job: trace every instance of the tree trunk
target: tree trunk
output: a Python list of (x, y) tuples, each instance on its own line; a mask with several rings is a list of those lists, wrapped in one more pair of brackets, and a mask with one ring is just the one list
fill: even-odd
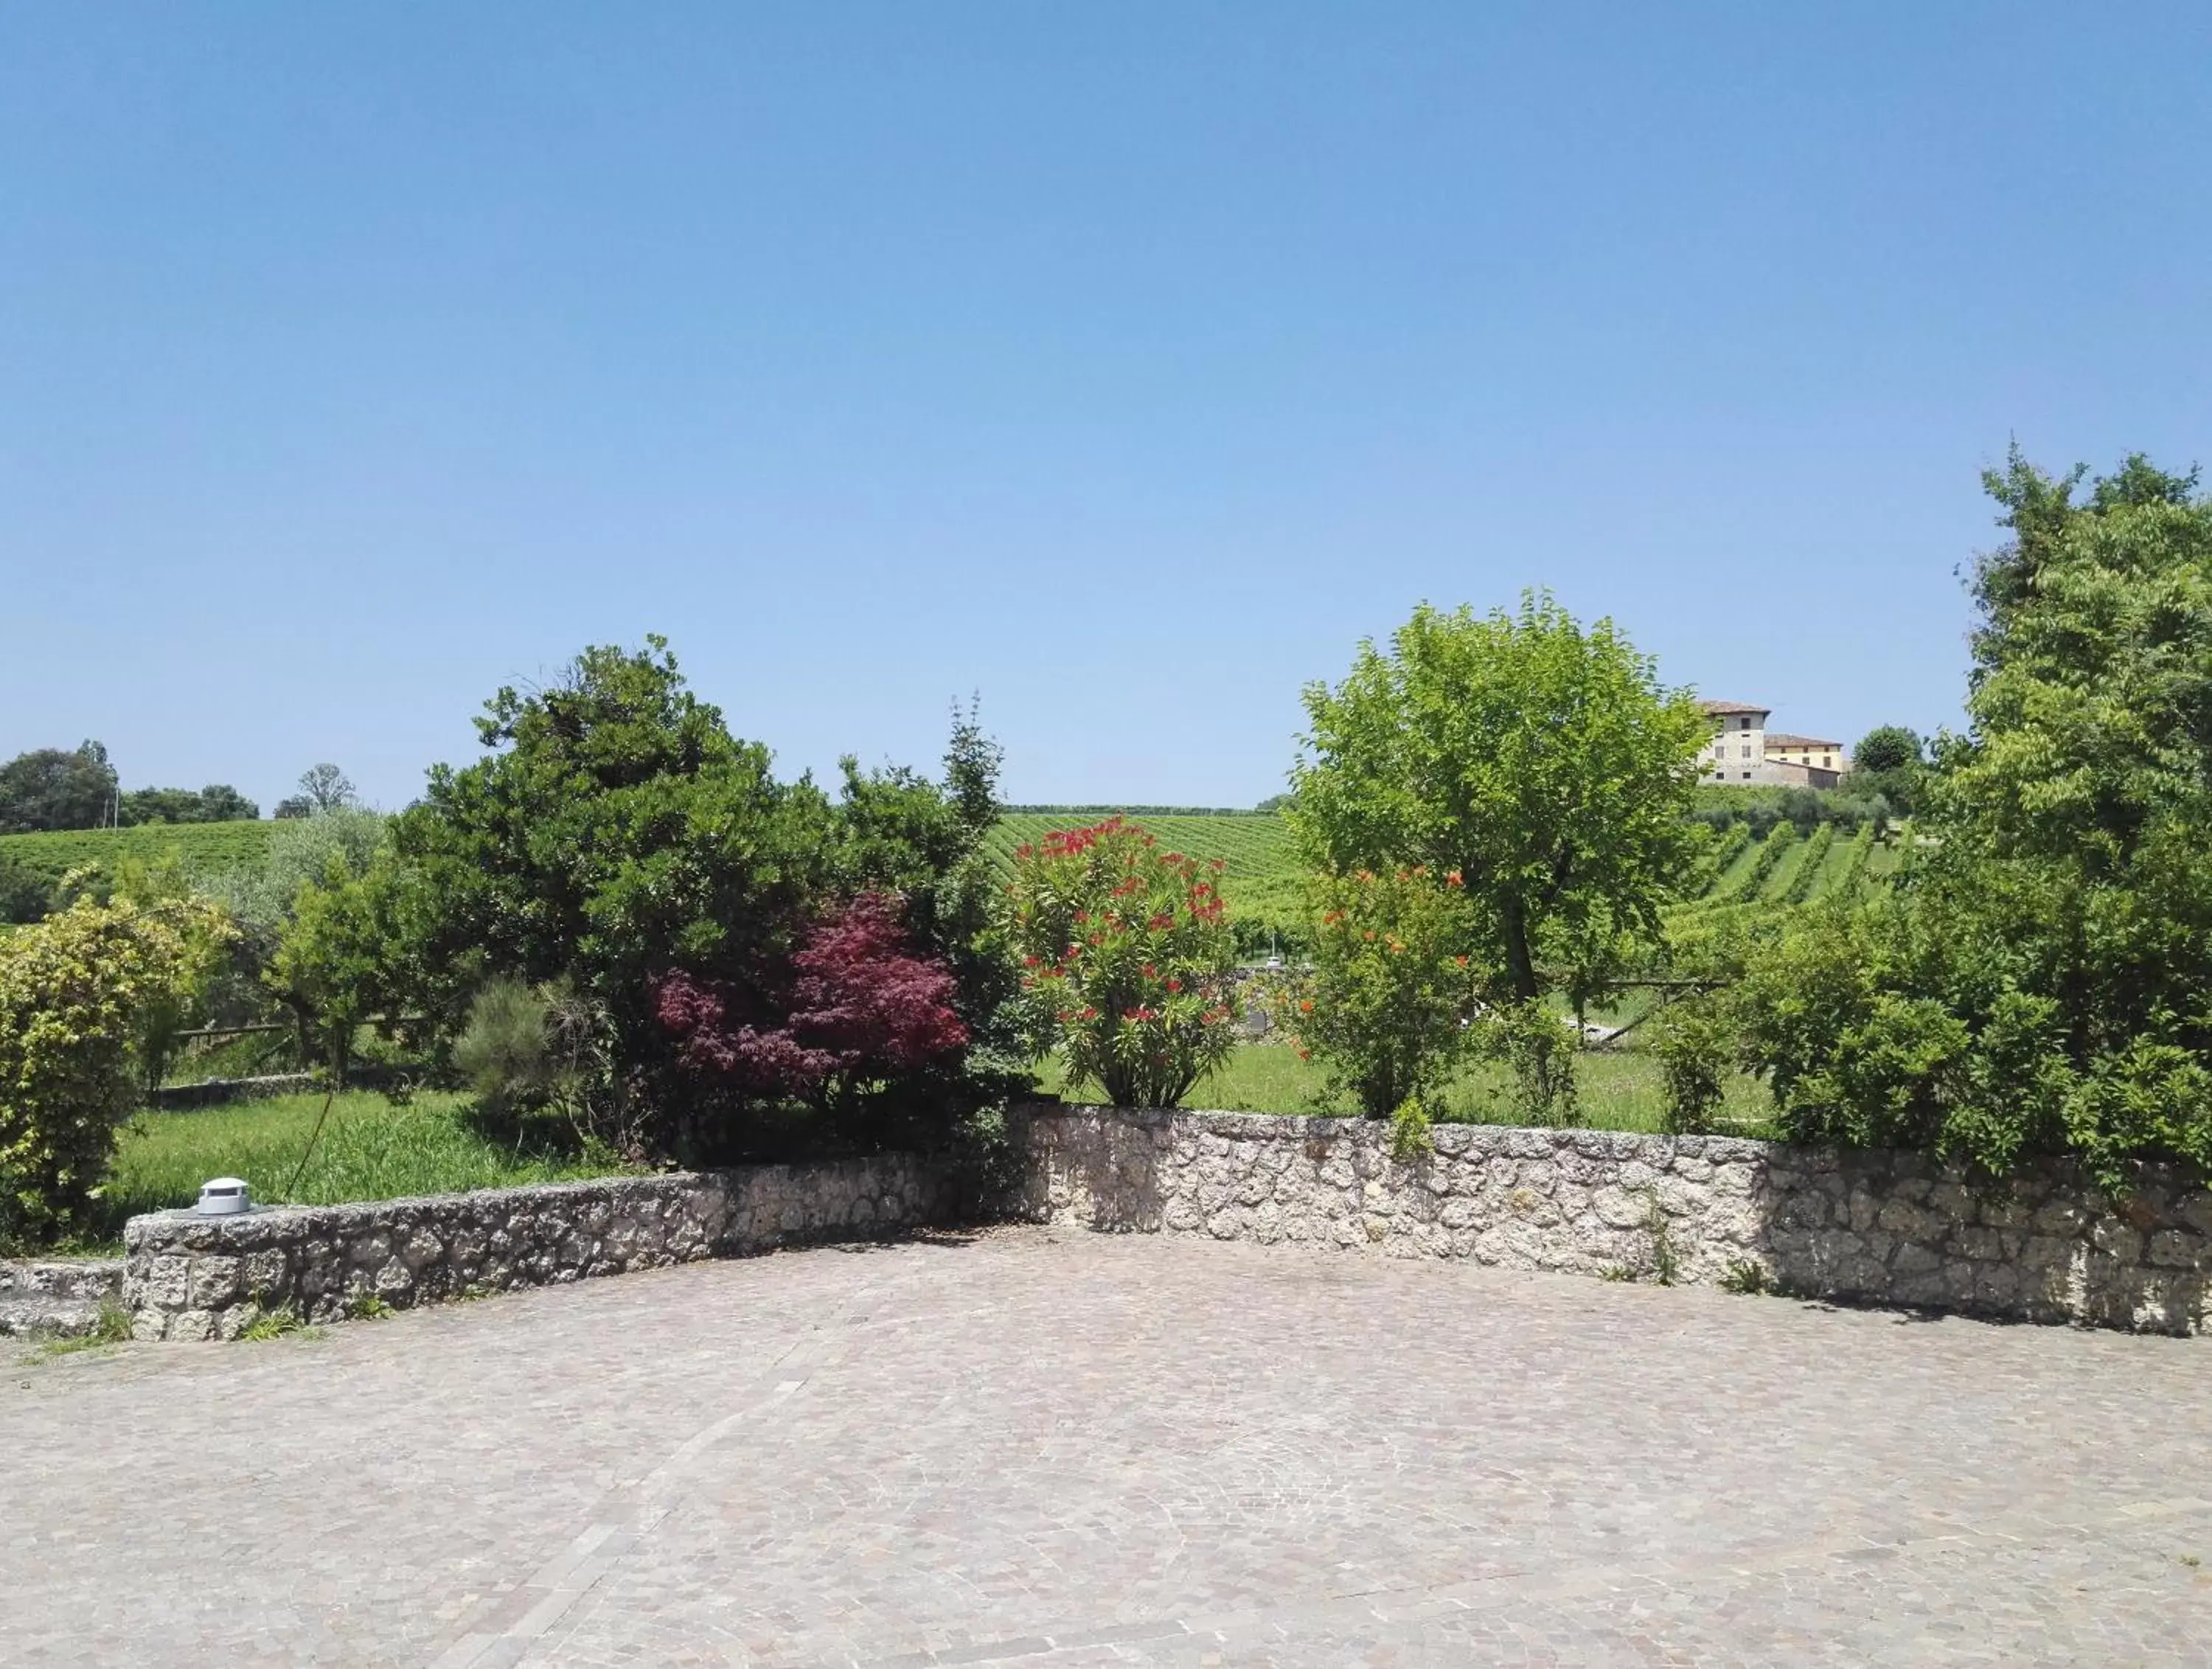
[(1540, 993), (1530, 946), (1523, 907), (1517, 899), (1508, 899), (1500, 908), (1508, 974), (1516, 999), (1523, 1003), (1534, 1002)]

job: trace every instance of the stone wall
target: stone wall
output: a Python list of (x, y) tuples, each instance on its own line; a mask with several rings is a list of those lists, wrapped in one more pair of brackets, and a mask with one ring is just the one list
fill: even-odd
[(0, 1261), (0, 1337), (69, 1337), (89, 1333), (98, 1326), (102, 1306), (120, 1301), (123, 1262), (113, 1259)]
[(1820, 1151), (1737, 1139), (1454, 1126), (1436, 1128), (1433, 1154), (1401, 1162), (1391, 1157), (1388, 1126), (1359, 1120), (1036, 1108), (1024, 1120), (1034, 1165), (1023, 1214), (1099, 1229), (1200, 1234), (1220, 1239), (1351, 1247), (1392, 1256), (1459, 1258), (1504, 1267), (1713, 1284), (1755, 1278), (1803, 1296), (2174, 1332), (2203, 1330), (2212, 1260), (2212, 1196), (2176, 1174), (2152, 1172), (2128, 1200), (2109, 1201), (2063, 1165), (2049, 1165), (1996, 1187), (1910, 1153)]
[[(1039, 1107), (1017, 1121), (1031, 1162), (1018, 1215), (1108, 1231), (1191, 1233), (1227, 1240), (1311, 1244), (1390, 1256), (1461, 1258), (1502, 1267), (1705, 1284), (1758, 1282), (1803, 1296), (2174, 1332), (2205, 1331), (2212, 1261), (2212, 1194), (2178, 1175), (2152, 1171), (2126, 1200), (2109, 1200), (2060, 1164), (1993, 1185), (1909, 1153), (1831, 1152), (1736, 1139), (1439, 1126), (1431, 1155), (1393, 1159), (1388, 1127), (1370, 1120)], [(602, 1180), (410, 1200), (264, 1211), (231, 1219), (167, 1212), (131, 1220), (122, 1294), (142, 1338), (232, 1338), (261, 1309), (287, 1308), (307, 1321), (337, 1318), (370, 1296), (393, 1308), (769, 1249), (781, 1244), (893, 1233), (950, 1221), (957, 1193), (942, 1167), (889, 1155), (864, 1161)]]
[(908, 1156), (890, 1156), (864, 1160), (599, 1180), (357, 1205), (264, 1210), (231, 1218), (172, 1212), (134, 1217), (126, 1227), (123, 1294), (139, 1338), (199, 1339), (234, 1337), (261, 1309), (288, 1309), (307, 1321), (339, 1318), (369, 1296), (393, 1308), (750, 1253), (805, 1241), (863, 1238), (944, 1222), (954, 1207), (954, 1192), (943, 1168)]

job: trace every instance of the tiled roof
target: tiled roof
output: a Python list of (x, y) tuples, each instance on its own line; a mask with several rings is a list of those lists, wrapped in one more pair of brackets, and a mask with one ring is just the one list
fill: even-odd
[(1713, 716), (1747, 714), (1756, 714), (1763, 716), (1772, 710), (1758, 705), (1729, 701), (1708, 700), (1701, 701), (1699, 705), (1706, 714)]
[(1843, 744), (1838, 742), (1768, 731), (1765, 739), (1768, 749), (1824, 750), (1842, 750)]

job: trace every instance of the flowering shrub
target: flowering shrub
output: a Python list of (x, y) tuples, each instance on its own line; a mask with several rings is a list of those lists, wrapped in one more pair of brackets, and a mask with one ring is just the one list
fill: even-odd
[(143, 1021), (149, 1011), (183, 1003), (204, 980), (231, 930), (219, 911), (201, 902), (172, 900), (146, 905), (120, 897), (106, 906), (82, 899), (42, 922), (0, 939), (0, 1242), (38, 1242), (83, 1225), (111, 1156), (116, 1129), (137, 1104)]
[[(678, 970), (660, 980), (655, 994), (659, 1023), (679, 1045), (679, 1063), (695, 1077), (755, 1098), (796, 1097), (826, 1106), (847, 1105), (863, 1087), (919, 1071), (966, 1047), (969, 1033), (952, 1006), (957, 981), (941, 962), (910, 954), (897, 899), (872, 892), (853, 899), (832, 919), (814, 927), (792, 962), (794, 976), (777, 1001), (747, 1004), (733, 990)], [(741, 1017), (748, 1005), (757, 1011), (750, 1021)]]
[(1474, 1009), (1475, 975), (1469, 968), (1465, 899), (1456, 872), (1439, 876), (1414, 866), (1389, 873), (1365, 871), (1315, 877), (1310, 892), (1313, 917), (1311, 969), (1279, 983), (1271, 994), (1275, 1015), (1304, 1055), (1321, 1057), (1333, 1089), (1352, 1095), (1370, 1118), (1392, 1118), (1404, 1105), (1432, 1095), (1467, 1050), (1468, 1017)]
[(1088, 828), (1054, 833), (1017, 850), (1002, 932), (1021, 967), (1029, 1036), (1035, 1052), (1060, 1051), (1070, 1083), (1095, 1083), (1115, 1106), (1171, 1107), (1232, 1049), (1235, 1035), (1230, 987), (1235, 946), (1218, 879), (1224, 867), (1164, 851), (1142, 827), (1115, 817)]

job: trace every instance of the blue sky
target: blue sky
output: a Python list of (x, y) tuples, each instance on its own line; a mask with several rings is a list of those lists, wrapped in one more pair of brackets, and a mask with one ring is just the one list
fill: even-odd
[(1613, 615), (1674, 682), (1775, 706), (1777, 727), (1851, 738), (1875, 722), (1956, 723), (1969, 616), (1955, 569), (1996, 537), (1976, 476), (2014, 438), (2045, 463), (2203, 456), (2212, 379), (2212, 9), (1997, 5), (10, 5), (0, 17), (0, 752), (103, 737), (131, 785), (232, 781), (269, 805), (308, 762), (334, 759), (387, 806), (413, 797), (430, 762), (473, 757), (472, 713), (500, 683), (550, 676), (582, 645), (667, 633), (696, 685), (793, 772), (838, 756), (933, 762), (952, 697), (979, 690), (1016, 799), (1248, 804), (1279, 789), (1300, 720), (1297, 694), (1423, 600), (1490, 607), (1544, 584), (1582, 616)]

